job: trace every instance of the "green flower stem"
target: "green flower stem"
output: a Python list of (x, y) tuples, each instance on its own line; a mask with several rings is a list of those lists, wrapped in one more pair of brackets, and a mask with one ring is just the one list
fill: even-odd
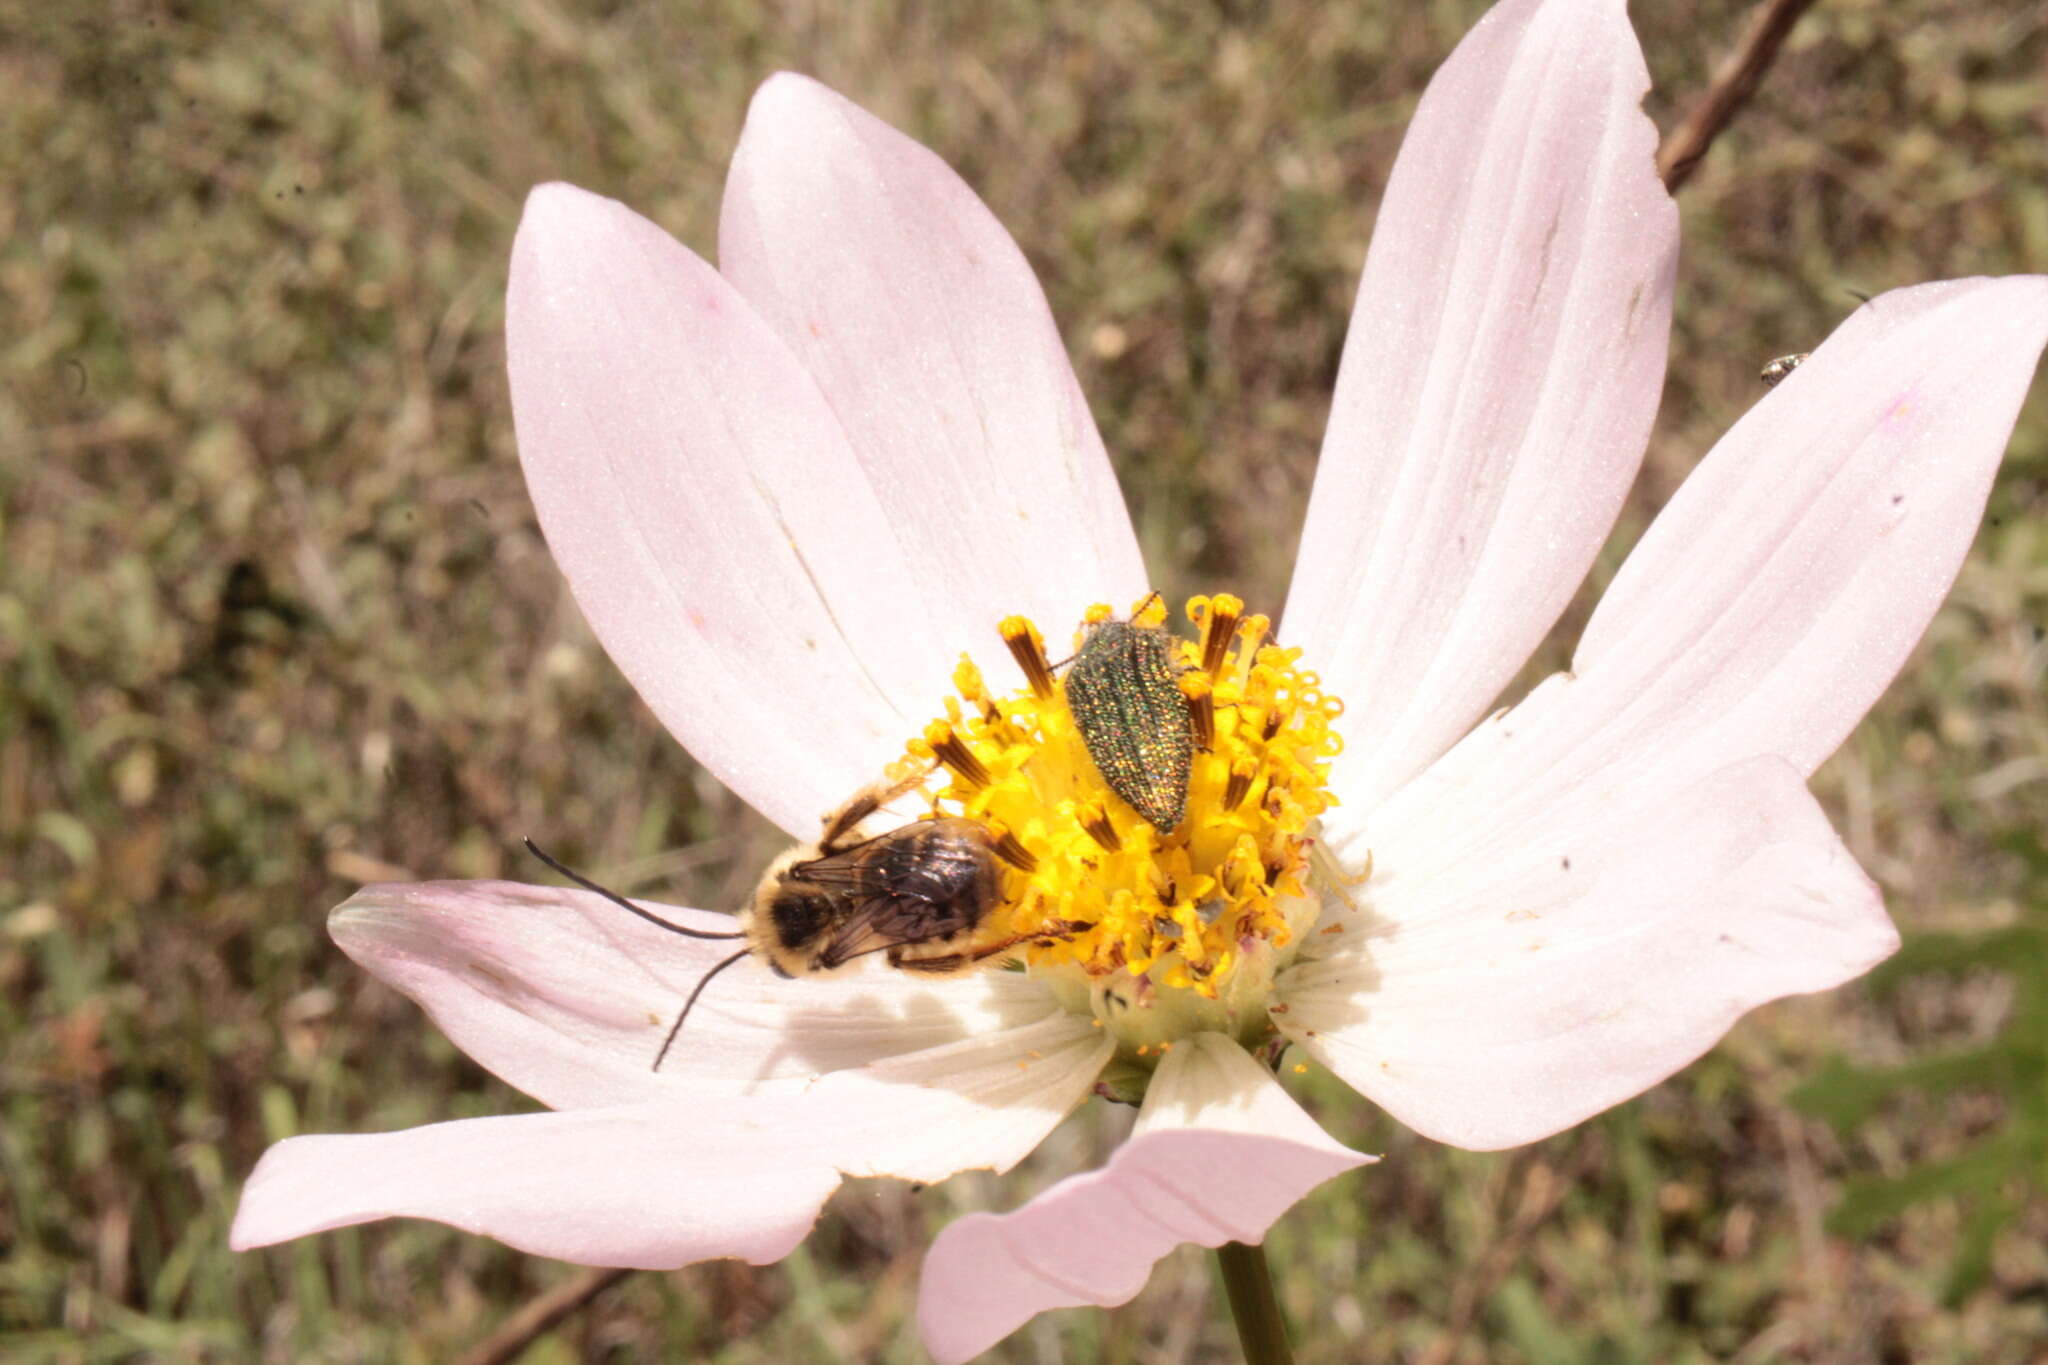
[(1292, 1365), (1293, 1357), (1262, 1246), (1228, 1242), (1217, 1249), (1218, 1263), (1247, 1365)]

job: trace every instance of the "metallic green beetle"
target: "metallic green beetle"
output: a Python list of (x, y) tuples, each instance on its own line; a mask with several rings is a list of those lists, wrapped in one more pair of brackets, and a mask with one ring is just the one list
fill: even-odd
[(1179, 685), (1173, 638), (1161, 627), (1111, 620), (1089, 626), (1064, 682), (1067, 702), (1088, 752), (1106, 785), (1162, 833), (1171, 833), (1184, 819), (1194, 744), (1188, 705)]

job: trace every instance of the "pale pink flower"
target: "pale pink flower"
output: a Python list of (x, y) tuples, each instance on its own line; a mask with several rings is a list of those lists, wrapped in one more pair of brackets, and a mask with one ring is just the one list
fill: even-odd
[[(1493, 1150), (1549, 1136), (1670, 1076), (1759, 1003), (1851, 979), (1896, 945), (1878, 896), (1804, 787), (1906, 659), (1959, 568), (2048, 328), (2048, 279), (1963, 280), (1894, 291), (1867, 304), (1714, 447), (1627, 559), (1564, 672), (1508, 710), (1486, 714), (1580, 584), (1639, 467), (1665, 367), (1677, 218), (1653, 171), (1645, 69), (1619, 0), (1508, 0), (1479, 24), (1429, 86), (1404, 145), (1373, 235), (1282, 630), (1349, 706), (1322, 837), (1350, 876), (1373, 860), (1353, 910), (1325, 883), (1329, 925), (1270, 984), (1271, 1026), (1416, 1131), (1454, 1145)], [(713, 773), (796, 837), (882, 768), (934, 710), (961, 650), (995, 665), (994, 622), (1015, 611), (1061, 629), (1093, 602), (1132, 603), (1149, 586), (1119, 492), (1043, 298), (1020, 252), (972, 192), (933, 155), (811, 80), (778, 75), (757, 93), (728, 179), (717, 271), (626, 207), (559, 184), (532, 193), (513, 251), (507, 328), (520, 453), (547, 538), (597, 636), (662, 720)], [(368, 887), (333, 913), (343, 950), (417, 1001), (471, 1057), (558, 1112), (280, 1142), (250, 1177), (233, 1234), (243, 1248), (392, 1215), (430, 1217), (571, 1262), (663, 1268), (723, 1255), (770, 1263), (800, 1242), (843, 1175), (935, 1181), (968, 1167), (1010, 1168), (1091, 1091), (1119, 1043), (1020, 972), (925, 981), (885, 970), (785, 983), (749, 961), (719, 979), (659, 1074), (648, 1063), (666, 1020), (722, 947), (668, 935), (583, 892), (497, 882)], [(1173, 1244), (1253, 1240), (1311, 1187), (1368, 1159), (1323, 1134), (1268, 1071), (1225, 1033), (1191, 1031), (1156, 1069), (1134, 1135), (1101, 1170), (1067, 1178), (1012, 1214), (967, 1216), (942, 1232), (926, 1261), (919, 1320), (934, 1356), (965, 1360), (1046, 1307), (1125, 1302)], [(727, 917), (676, 908), (673, 920), (716, 930)]]

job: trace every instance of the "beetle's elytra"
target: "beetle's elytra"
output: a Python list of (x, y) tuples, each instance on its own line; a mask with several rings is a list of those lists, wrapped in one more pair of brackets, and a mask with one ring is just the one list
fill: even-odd
[(1163, 834), (1172, 832), (1184, 819), (1194, 743), (1186, 701), (1178, 684), (1171, 639), (1163, 628), (1111, 620), (1090, 626), (1065, 680), (1066, 700), (1087, 750), (1106, 785)]

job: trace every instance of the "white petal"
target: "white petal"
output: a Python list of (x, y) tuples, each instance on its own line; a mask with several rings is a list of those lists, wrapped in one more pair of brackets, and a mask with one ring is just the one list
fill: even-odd
[(1468, 1148), (1493, 1149), (1541, 1139), (1646, 1089), (1702, 1054), (1747, 1010), (1782, 995), (1826, 989), (1865, 971), (1898, 943), (1876, 890), (1832, 832), (1795, 769), (1774, 757), (1740, 762), (1676, 794), (1660, 781), (1583, 787), (1502, 827), (1482, 788), (1438, 807), (1430, 816), (1471, 840), (1452, 855), (1429, 845), (1427, 828), (1376, 829), (1366, 911), (1323, 942), (1326, 958), (1284, 972), (1275, 987), (1282, 1030), (1353, 1086), (1423, 1134)]
[(1543, 828), (1558, 804), (1626, 791), (1648, 803), (1737, 760), (1777, 752), (1807, 773), (1839, 742), (1895, 672), (1945, 592), (1972, 537), (1987, 489), (2048, 328), (2048, 277), (1931, 284), (1882, 296), (1858, 312), (1800, 369), (1728, 433), (1650, 530), (1595, 616), (1571, 673), (1550, 677), (1513, 708), (1493, 716), (1363, 821), (1332, 822), (1331, 843), (1355, 865), (1368, 847), (1397, 841), (1411, 859), (1449, 864), (1488, 859), (1522, 828)]
[(930, 608), (995, 678), (1015, 672), (1005, 659), (981, 657), (1004, 614), (1032, 615), (1058, 653), (1090, 602), (1126, 605), (1147, 590), (1144, 571), (1119, 490), (1039, 286), (1020, 250), (965, 183), (934, 154), (814, 81), (783, 73), (764, 83), (754, 99), (729, 177), (720, 228), (720, 266), (815, 374), (897, 528)]
[(726, 280), (659, 228), (618, 204), (561, 184), (531, 194), (514, 247), (507, 303), (508, 361), (521, 461), (548, 544), (600, 641), (663, 723), (727, 785), (798, 838), (816, 837), (820, 815), (878, 776), (938, 704), (965, 638), (923, 609), (929, 569), (904, 558), (900, 536), (822, 394), (791, 352)]
[[(750, 960), (721, 973), (701, 997), (658, 1074), (650, 1068), (689, 990), (735, 945), (684, 938), (649, 925), (588, 891), (497, 882), (447, 882), (367, 887), (334, 911), (329, 926), (337, 943), (372, 974), (419, 1002), (452, 1041), (499, 1077), (556, 1108), (628, 1103), (681, 1094), (749, 1093), (808, 1086), (820, 1075), (981, 1038), (1024, 1057), (1023, 1033), (1059, 1012), (1044, 988), (1019, 973), (988, 972), (934, 981), (884, 969), (786, 981)], [(710, 931), (731, 930), (732, 917), (637, 901), (671, 922)]]
[(385, 1134), (293, 1137), (268, 1150), (244, 1188), (230, 1243), (240, 1251), (389, 1216), (424, 1217), (497, 1239), (523, 1251), (584, 1264), (666, 1269), (713, 1257), (737, 1256), (758, 1264), (780, 1260), (807, 1235), (821, 1206), (840, 1182), (836, 1169), (813, 1153), (787, 1151), (786, 1134), (761, 1126), (753, 1109), (715, 1097), (701, 1106), (637, 1105), (570, 1112), (474, 1119)]
[(1377, 222), (1349, 334), (1284, 625), (1284, 638), (1310, 648), (1327, 689), (1346, 700), (1345, 749), (1332, 770), (1348, 824), (1443, 751), (1489, 706), (1558, 617), (1605, 539), (1639, 464), (1658, 399), (1667, 348), (1677, 216), (1654, 171), (1656, 132), (1638, 106), (1649, 79), (1619, 0), (1510, 0), (1487, 13), (1432, 81), (1406, 137)]
[(1988, 491), (2048, 335), (2048, 276), (1946, 281), (1883, 294), (1860, 309), (1785, 383), (1769, 393), (1716, 445), (1632, 552), (1588, 626), (1573, 668), (1612, 701), (1613, 711), (1598, 720), (1601, 747), (1625, 746), (1652, 735), (1660, 748), (1694, 750), (1697, 772), (1756, 752), (1779, 753), (1809, 773), (1841, 743), (1897, 672), (1946, 594), (1975, 535)]
[(1160, 1258), (1184, 1241), (1214, 1247), (1228, 1241), (1260, 1243), (1273, 1221), (1318, 1184), (1372, 1160), (1331, 1140), (1236, 1043), (1218, 1034), (1197, 1034), (1177, 1044), (1158, 1069), (1133, 1136), (1101, 1170), (1067, 1178), (1010, 1214), (972, 1214), (944, 1228), (926, 1256), (919, 1294), (919, 1327), (928, 1350), (941, 1362), (966, 1361), (1044, 1310), (1087, 1304), (1114, 1306), (1135, 1296)]
[(834, 1119), (835, 1139), (861, 1155), (844, 1157), (839, 1169), (857, 1175), (885, 1175), (930, 1182), (969, 1168), (1010, 1169), (1089, 1094), (1115, 1047), (1106, 1035), (1081, 1016), (1056, 1011), (1033, 1024), (988, 1033), (825, 1076), (803, 1094), (858, 1117)]
[[(1756, 753), (1778, 753), (1807, 773), (1846, 735), (1902, 663), (1956, 574), (2048, 329), (2048, 277), (1947, 281), (1883, 295), (1853, 315), (1819, 351), (1728, 433), (1651, 527), (1592, 620), (1571, 673), (1551, 676), (1517, 706), (1493, 716), (1363, 821), (1332, 827), (1331, 843), (1356, 866), (1369, 846), (1394, 841), (1426, 862), (1489, 860), (1498, 844), (1551, 821), (1558, 802), (1607, 799), (1620, 789), (1647, 803)], [(1467, 819), (1445, 819), (1443, 810), (1471, 810)]]
[(662, 1268), (723, 1255), (774, 1261), (795, 1247), (843, 1173), (936, 1181), (965, 1168), (1014, 1166), (1087, 1092), (1108, 1052), (1108, 1042), (1074, 1016), (1061, 1015), (1006, 1037), (983, 1037), (765, 1094), (743, 1095), (705, 1090), (649, 1102), (547, 1114), (470, 1120), (387, 1134), (291, 1138), (270, 1149), (247, 1185), (231, 1237), (238, 1250), (395, 1215), (430, 1218), (497, 1238), (523, 1250), (584, 1263)]
[(1198, 1033), (1174, 1045), (1156, 1071), (1133, 1129), (1133, 1136), (1191, 1128), (1262, 1136), (1295, 1144), (1347, 1162), (1344, 1169), (1376, 1159), (1355, 1153), (1335, 1141), (1289, 1096), (1270, 1071), (1253, 1059), (1242, 1046), (1219, 1033)]

